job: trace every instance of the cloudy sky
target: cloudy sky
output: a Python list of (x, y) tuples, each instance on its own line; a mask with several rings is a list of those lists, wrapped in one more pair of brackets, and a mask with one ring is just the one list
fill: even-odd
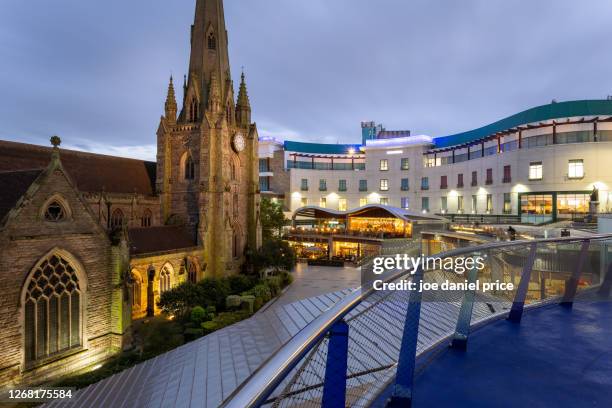
[[(230, 40), (230, 57), (235, 80), (239, 77), (241, 65), (245, 67), (252, 105), (260, 134), (295, 140), (336, 143), (359, 141), (361, 120), (376, 120), (390, 129), (403, 129), (438, 136), (476, 128), (521, 110), (556, 100), (601, 99), (612, 93), (612, 54), (608, 45), (612, 34), (612, 1), (521, 0), (224, 0)], [(116, 0), (94, 1), (72, 0), (1, 0), (0, 11), (0, 138), (46, 145), (51, 134), (60, 134), (66, 147), (150, 159), (154, 158), (155, 133), (163, 105), (169, 74), (181, 78), (188, 66), (189, 28), (193, 18), (195, 0)]]

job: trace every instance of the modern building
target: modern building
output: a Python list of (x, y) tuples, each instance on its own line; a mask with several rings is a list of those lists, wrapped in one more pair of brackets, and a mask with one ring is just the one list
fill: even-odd
[(189, 74), (185, 81), (182, 109), (178, 109), (172, 79), (169, 84), (165, 108), (157, 133), (157, 162), (148, 162), (59, 149), (60, 138), (52, 137), (53, 148), (0, 141), (0, 288), (2, 292), (0, 351), (0, 388), (48, 381), (93, 367), (130, 344), (131, 319), (159, 312), (157, 304), (162, 293), (182, 282), (237, 273), (243, 265), (245, 249), (258, 247), (260, 238), (257, 154), (258, 138), (256, 126), (251, 121), (251, 110), (243, 74), (238, 94), (235, 99), (228, 57), (228, 42), (221, 0), (196, 0), (195, 24), (191, 28), (191, 54)]
[[(559, 102), (532, 108), (477, 129), (447, 136), (410, 135), (407, 131), (389, 132), (380, 127), (376, 138), (364, 137), (366, 144), (352, 145), (265, 141), (260, 144), (267, 147), (277, 159), (274, 166), (268, 168), (267, 191), (277, 197), (284, 197), (286, 210), (293, 212), (303, 206), (315, 206), (343, 211), (371, 204), (389, 205), (417, 212), (443, 214), (453, 219), (475, 215), (482, 220), (504, 219), (536, 224), (577, 217), (582, 218), (592, 210), (598, 213), (612, 211), (612, 175), (608, 162), (612, 157), (612, 99)], [(374, 122), (362, 125), (362, 129), (375, 129)]]

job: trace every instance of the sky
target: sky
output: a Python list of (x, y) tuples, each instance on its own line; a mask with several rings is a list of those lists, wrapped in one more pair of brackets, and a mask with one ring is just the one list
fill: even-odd
[[(273, 136), (279, 139), (331, 143), (355, 143), (360, 141), (360, 122), (373, 120), (390, 130), (409, 129), (415, 134), (442, 136), (476, 128), (552, 100), (601, 99), (612, 94), (612, 53), (608, 47), (612, 32), (612, 1), (546, 0), (225, 0), (226, 23), (229, 32), (230, 60), (236, 88), (244, 66), (253, 113), (260, 136)], [(60, 135), (66, 148), (154, 160), (157, 131), (170, 75), (181, 78), (188, 68), (189, 27), (193, 20), (195, 0), (116, 0), (94, 1), (70, 0), (0, 0), (0, 139), (47, 145), (52, 134)]]

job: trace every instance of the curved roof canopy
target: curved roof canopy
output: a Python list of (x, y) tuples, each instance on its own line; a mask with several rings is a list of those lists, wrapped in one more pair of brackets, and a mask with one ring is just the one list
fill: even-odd
[(360, 151), (361, 145), (355, 144), (332, 144), (310, 143), (290, 141), (284, 141), (284, 147), (285, 151), (293, 152), (317, 154), (350, 154), (351, 150), (358, 152)]
[(421, 221), (425, 220), (430, 221), (446, 221), (443, 217), (422, 214), (391, 206), (376, 204), (371, 204), (346, 211), (342, 211), (313, 206), (307, 206), (297, 209), (292, 216), (294, 220), (298, 217), (303, 217), (319, 219), (334, 219), (352, 217), (391, 218), (397, 218), (406, 221)]
[(516, 114), (480, 128), (456, 134), (434, 138), (434, 142), (435, 148), (442, 148), (469, 143), (506, 130), (522, 125), (555, 119), (584, 116), (612, 115), (612, 100), (579, 100), (554, 103), (549, 104), (532, 108)]

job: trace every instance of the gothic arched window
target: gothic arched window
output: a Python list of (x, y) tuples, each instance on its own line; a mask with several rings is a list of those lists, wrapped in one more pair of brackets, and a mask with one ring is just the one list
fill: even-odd
[(132, 307), (134, 311), (140, 311), (141, 307), (142, 293), (142, 284), (140, 276), (136, 273), (132, 273), (132, 282), (133, 280), (132, 289)]
[(152, 214), (151, 210), (147, 209), (146, 208), (143, 212), (141, 219), (141, 227), (150, 227), (152, 224)]
[(161, 294), (171, 289), (171, 270), (169, 266), (168, 265), (164, 265), (164, 266), (161, 270), (159, 280), (160, 290), (160, 294)]
[(210, 33), (209, 34), (207, 40), (209, 50), (216, 50), (217, 46), (216, 45), (216, 40), (215, 36), (212, 32)]
[(24, 301), (24, 324), (25, 362), (30, 363), (45, 358), (57, 353), (81, 346), (82, 342), (82, 291), (77, 274), (76, 267), (59, 254), (52, 254), (41, 261), (32, 271), (29, 278), (26, 282), (26, 291)]
[(195, 122), (199, 119), (198, 103), (196, 99), (195, 98), (191, 100), (190, 115), (190, 121)]
[(187, 180), (194, 180), (195, 178), (195, 164), (191, 156), (192, 155), (187, 154), (187, 156), (184, 161), (184, 179)]
[(117, 228), (122, 226), (124, 221), (124, 215), (121, 209), (117, 208), (112, 213), (110, 221), (110, 227), (113, 228)]

